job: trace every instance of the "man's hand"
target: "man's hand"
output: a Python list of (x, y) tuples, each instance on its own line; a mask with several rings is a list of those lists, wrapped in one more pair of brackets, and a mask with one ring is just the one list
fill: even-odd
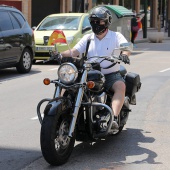
[(58, 52), (53, 51), (49, 51), (50, 57), (48, 61), (57, 60), (60, 64), (62, 59), (63, 58), (61, 54)]
[(129, 55), (123, 54), (122, 54), (118, 57), (126, 64), (130, 64), (130, 60), (128, 56)]
[(58, 52), (58, 53), (54, 55), (54, 59), (60, 64), (62, 63), (63, 55), (62, 57), (61, 53)]
[(62, 53), (58, 53), (55, 55), (57, 60), (61, 61), (63, 57), (61, 54)]

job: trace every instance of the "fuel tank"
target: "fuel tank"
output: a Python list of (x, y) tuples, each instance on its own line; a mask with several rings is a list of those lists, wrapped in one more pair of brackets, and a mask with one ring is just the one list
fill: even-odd
[(95, 82), (95, 85), (93, 89), (90, 90), (93, 92), (101, 92), (103, 90), (105, 82), (105, 80), (104, 73), (103, 75), (100, 71), (96, 70), (90, 70), (88, 73), (87, 77), (87, 81), (91, 81)]

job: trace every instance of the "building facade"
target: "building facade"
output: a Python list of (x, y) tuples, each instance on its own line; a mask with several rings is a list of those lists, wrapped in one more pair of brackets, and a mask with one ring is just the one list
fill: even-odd
[[(0, 4), (4, 4), (13, 6), (17, 8), (22, 11), (31, 26), (35, 26), (46, 16), (53, 13), (57, 13), (76, 12), (86, 12), (95, 6), (101, 4), (107, 4), (120, 5), (124, 6), (129, 9), (134, 10), (138, 13), (144, 8), (145, 3), (147, 3), (147, 7), (149, 7), (150, 8), (151, 16), (150, 15), (151, 21), (150, 26), (153, 27), (157, 27), (158, 23), (158, 15), (160, 15), (164, 16), (164, 11), (166, 11), (166, 20), (170, 21), (170, 11), (169, 14), (170, 8), (170, 0), (49, 0), (0, 0)], [(128, 7), (125, 6), (128, 4)]]

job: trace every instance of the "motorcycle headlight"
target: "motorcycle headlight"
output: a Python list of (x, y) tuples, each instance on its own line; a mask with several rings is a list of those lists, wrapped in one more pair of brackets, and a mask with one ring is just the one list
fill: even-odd
[(71, 63), (65, 63), (61, 65), (58, 70), (58, 77), (61, 82), (65, 84), (69, 84), (74, 83), (75, 79), (76, 80), (78, 76), (78, 71), (75, 65)]

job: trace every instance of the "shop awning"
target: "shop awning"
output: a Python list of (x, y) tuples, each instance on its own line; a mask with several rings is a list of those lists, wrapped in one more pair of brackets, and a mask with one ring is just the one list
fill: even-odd
[(128, 8), (122, 7), (124, 6), (112, 5), (102, 5), (105, 7), (109, 9), (110, 10), (114, 11), (114, 12), (117, 16), (119, 18), (129, 16), (133, 16), (134, 15), (132, 11), (127, 9)]

